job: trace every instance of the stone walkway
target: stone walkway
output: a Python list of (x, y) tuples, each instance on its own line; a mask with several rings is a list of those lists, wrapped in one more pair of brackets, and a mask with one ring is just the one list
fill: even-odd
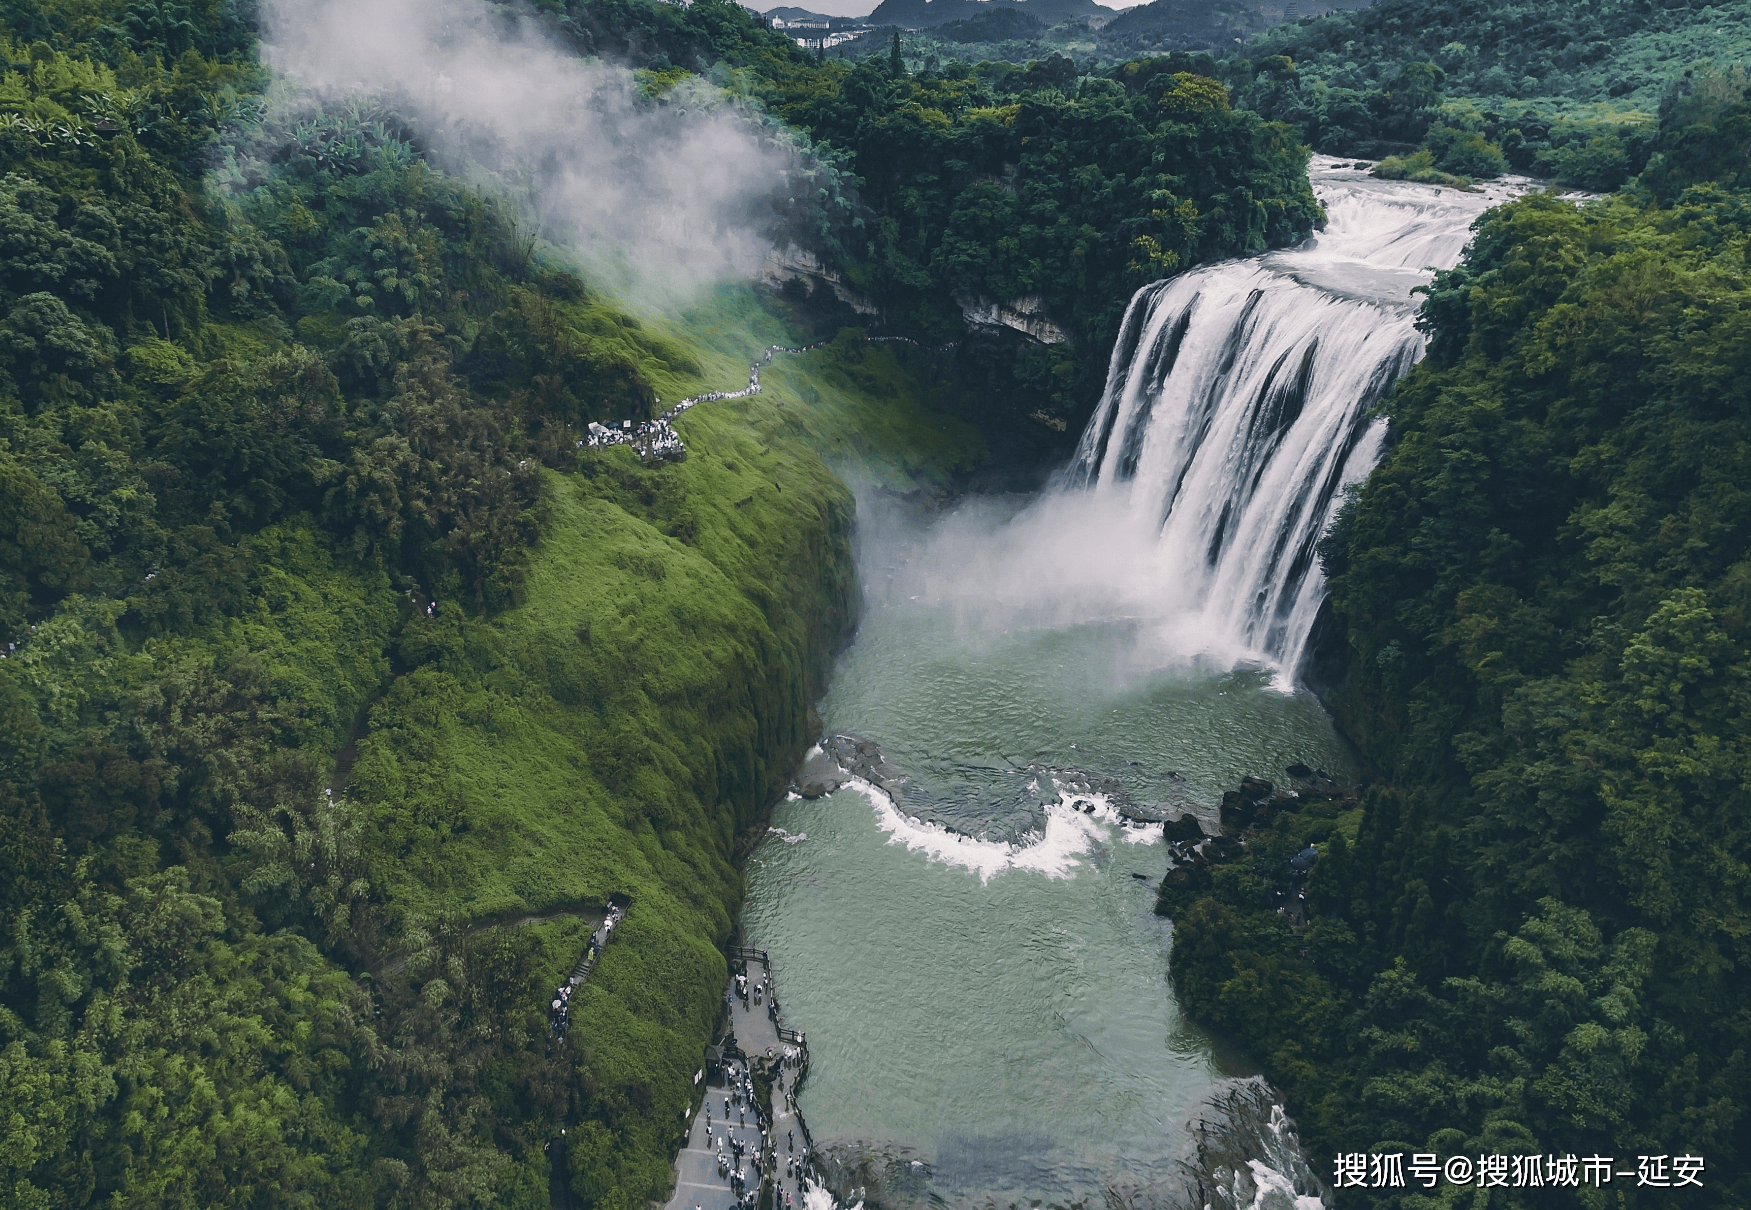
[[(665, 1210), (736, 1210), (738, 1203), (730, 1175), (740, 1171), (753, 1204), (757, 1204), (762, 1180), (775, 1180), (774, 1210), (799, 1210), (804, 1199), (801, 1175), (787, 1176), (787, 1162), (807, 1155), (807, 1131), (792, 1104), (802, 1051), (795, 1043), (783, 1041), (768, 1010), (772, 987), (770, 974), (757, 959), (747, 962), (747, 997), (736, 996), (737, 983), (733, 972), (726, 993), (729, 1009), (724, 1044), (727, 1053), (731, 1037), (745, 1059), (727, 1059), (727, 1081), (706, 1088), (704, 1103), (691, 1122), (687, 1144), (676, 1157), (677, 1184)], [(762, 1124), (747, 1083), (749, 1061), (758, 1065), (768, 1057), (788, 1060), (779, 1068), (772, 1092), (773, 1122)], [(729, 1174), (720, 1175), (719, 1150), (731, 1157), (731, 1140), (746, 1146), (741, 1160), (729, 1163)], [(758, 1003), (753, 993), (757, 983), (767, 986)]]

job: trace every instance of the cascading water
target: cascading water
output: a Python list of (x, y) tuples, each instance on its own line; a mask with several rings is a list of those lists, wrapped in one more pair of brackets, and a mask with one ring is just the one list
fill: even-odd
[(1121, 817), (1117, 787), (1132, 805), (1200, 811), (1214, 833), (1214, 805), (1245, 773), (1273, 776), (1298, 763), (1352, 776), (1346, 752), (1312, 694), (1287, 692), (1323, 590), (1314, 546), (1342, 492), (1374, 463), (1385, 435), (1369, 409), (1420, 354), (1411, 290), (1460, 255), (1472, 218), (1500, 197), (1376, 181), (1323, 159), (1311, 171), (1329, 216), (1325, 230), (1305, 247), (1191, 272), (1138, 293), (1112, 358), (1108, 388), (1072, 466), (1041, 495), (969, 497), (940, 512), (921, 500), (874, 492), (859, 495), (858, 562), (866, 603), (856, 642), (840, 657), (820, 712), (827, 728), (879, 744), (882, 787), (856, 777), (818, 800), (794, 798), (775, 809), (773, 836), (750, 859), (745, 935), (777, 960), (788, 1023), (807, 1032), (812, 1066), (799, 1096), (825, 1186), (789, 1190), (807, 1210), (1126, 1205), (1141, 1210), (1315, 1210), (1324, 1193), (1275, 1096), (1245, 1063), (1181, 1016), (1167, 979), (1171, 925), (1152, 911), (1165, 861), (1162, 825)]
[(1105, 393), (1062, 480), (1062, 489), (1090, 491), (1106, 519), (1159, 546), (1151, 570), (1181, 608), (1199, 615), (1203, 629), (1293, 676), (1325, 590), (1315, 548), (1341, 499), (1342, 489), (1367, 473), (1379, 456), (1385, 425), (1371, 409), (1422, 353), (1412, 290), (1458, 260), (1474, 218), (1501, 196), (1374, 181), (1324, 158), (1311, 171), (1329, 216), (1325, 230), (1298, 249), (1200, 269), (1137, 291), (1113, 351)]

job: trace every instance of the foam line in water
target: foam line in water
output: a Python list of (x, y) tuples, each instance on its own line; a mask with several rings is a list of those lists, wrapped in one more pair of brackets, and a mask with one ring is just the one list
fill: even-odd
[(1053, 785), (1070, 803), (1087, 802), (1094, 808), (1090, 813), (1077, 812), (1072, 807), (1072, 814), (1100, 821), (1118, 830), (1120, 837), (1128, 844), (1152, 844), (1164, 837), (1165, 824), (1132, 821), (1120, 813), (1107, 796), (1085, 791), (1072, 791), (1054, 777)]
[(1047, 825), (1043, 836), (1029, 844), (1011, 845), (960, 835), (935, 822), (921, 820), (902, 813), (886, 790), (855, 776), (843, 787), (861, 792), (875, 808), (878, 827), (891, 834), (889, 843), (899, 844), (943, 863), (963, 867), (978, 873), (983, 884), (1004, 870), (1030, 871), (1061, 879), (1070, 879), (1093, 844), (1110, 839), (1106, 825), (1118, 825), (1129, 843), (1150, 843), (1161, 834), (1152, 828), (1128, 828), (1109, 802), (1095, 794), (1078, 795), (1096, 806), (1093, 814), (1084, 813), (1062, 803), (1045, 805)]

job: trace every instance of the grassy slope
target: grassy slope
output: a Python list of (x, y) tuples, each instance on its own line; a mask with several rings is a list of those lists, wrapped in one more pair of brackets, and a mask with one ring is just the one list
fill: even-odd
[[(43, 626), (9, 667), (70, 717), (86, 698), (119, 685), (199, 683), (203, 667), (249, 662), (274, 686), (300, 751), (338, 752), (362, 710), (369, 720), (346, 797), (364, 825), (358, 854), (386, 927), (366, 949), (380, 1003), (427, 1000), (434, 1015), (398, 1052), (479, 1055), (508, 1167), (454, 1149), (458, 1183), (489, 1180), (498, 1206), (547, 1205), (547, 1141), (556, 1115), (568, 1122), (573, 1186), (582, 1203), (633, 1208), (663, 1193), (692, 1074), (716, 1016), (726, 940), (743, 891), (733, 849), (809, 742), (807, 711), (855, 617), (851, 496), (834, 469), (901, 490), (940, 482), (984, 457), (977, 433), (924, 407), (923, 354), (845, 337), (766, 369), (761, 396), (701, 404), (677, 423), (691, 451), (683, 463), (646, 468), (624, 447), (589, 455), (577, 471), (546, 476), (547, 516), (521, 604), (483, 622), (449, 601), (420, 619), (383, 573), (337, 553), (307, 519), (292, 518), (247, 539), (260, 555), (246, 608), (193, 636), (153, 640), (134, 650), (115, 632), (113, 603), (76, 599)], [(767, 345), (799, 343), (746, 289), (729, 289), (678, 321), (645, 325), (665, 361), (645, 365), (664, 398), (743, 385), (750, 357)], [(543, 994), (577, 962), (586, 934), (575, 918), (464, 937), (479, 924), (602, 901), (613, 891), (633, 895), (634, 911), (575, 1006), (570, 1047), (548, 1062)], [(305, 892), (304, 858), (266, 860), (235, 833), (225, 858), (276, 929), (274, 901)], [(341, 974), (311, 950), (303, 960), (330, 982)], [(387, 1070), (371, 1078), (386, 1091), (412, 1077)], [(525, 1099), (529, 1088), (552, 1090), (543, 1105)]]
[[(527, 602), (483, 625), (445, 608), (413, 638), (444, 650), (438, 665), (398, 679), (374, 709), (353, 780), (354, 797), (381, 805), (376, 861), (400, 909), (464, 922), (584, 900), (672, 880), (712, 883), (727, 877), (666, 835), (692, 831), (690, 815), (732, 805), (707, 829), (715, 860), (727, 854), (732, 825), (746, 824), (802, 742), (801, 715), (851, 617), (853, 586), (844, 541), (852, 515), (849, 496), (818, 450), (896, 487), (970, 465), (980, 451), (971, 431), (918, 405), (916, 386), (891, 349), (843, 342), (767, 368), (759, 397), (703, 403), (678, 422), (691, 454), (685, 462), (646, 469), (624, 447), (592, 455), (579, 473), (550, 476), (550, 517), (529, 573)], [(709, 387), (740, 386), (752, 351), (791, 338), (742, 292), (726, 293), (666, 334), (693, 347), (698, 375), (652, 374), (665, 401)]]
[[(439, 659), (395, 680), (374, 707), (349, 794), (371, 812), (368, 847), (374, 878), (387, 893), (403, 948), (416, 948), (428, 930), (630, 893), (636, 905), (575, 1011), (571, 1056), (596, 1100), (578, 1105), (571, 1160), (578, 1192), (613, 1205), (661, 1195), (672, 1135), (716, 1011), (724, 942), (741, 899), (741, 877), (731, 863), (735, 832), (751, 823), (809, 741), (805, 713), (853, 619), (856, 589), (849, 555), (850, 495), (817, 451), (876, 453), (865, 473), (897, 485), (971, 465), (982, 452), (972, 431), (921, 408), (919, 385), (890, 350), (845, 341), (765, 374), (762, 396), (700, 405), (678, 423), (691, 452), (683, 463), (645, 469), (626, 448), (593, 455), (577, 473), (549, 476), (549, 519), (529, 571), (527, 601), (485, 624), (448, 605), (402, 640), (440, 651)], [(709, 388), (739, 388), (754, 350), (793, 339), (743, 291), (727, 291), (665, 333), (698, 361), (697, 376), (651, 371), (664, 401)], [(581, 939), (562, 923), (521, 930), (503, 944), (540, 950), (518, 966), (557, 981), (576, 958)], [(532, 1150), (526, 1184), (541, 1161)]]

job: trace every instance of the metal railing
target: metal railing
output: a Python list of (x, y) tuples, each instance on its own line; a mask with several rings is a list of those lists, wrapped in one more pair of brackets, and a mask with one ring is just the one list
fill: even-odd
[(753, 961), (758, 961), (770, 975), (771, 969), (770, 955), (767, 950), (741, 946), (734, 946), (729, 949), (728, 955), (732, 960)]

